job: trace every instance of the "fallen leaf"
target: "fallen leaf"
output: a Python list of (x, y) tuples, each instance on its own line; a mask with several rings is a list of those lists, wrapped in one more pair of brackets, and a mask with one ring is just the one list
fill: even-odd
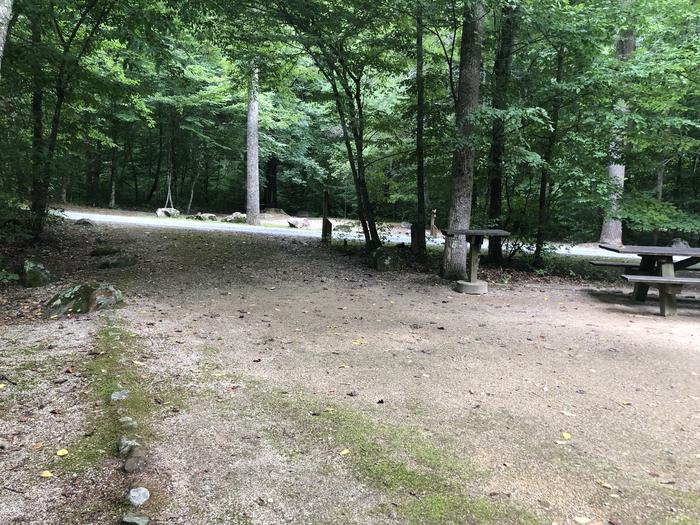
[(44, 443), (42, 442), (38, 442), (34, 444), (33, 444), (31, 448), (36, 451), (40, 450), (44, 447)]
[(348, 449), (344, 449), (338, 454), (341, 456), (345, 456), (350, 454), (350, 450)]
[(365, 342), (361, 340), (357, 339), (359, 340), (353, 340), (352, 343), (353, 345), (358, 346), (365, 344)]
[(0, 383), (0, 390), (4, 389), (4, 387), (5, 389), (7, 385), (4, 383)]
[(561, 411), (561, 414), (568, 417), (575, 417), (575, 414), (572, 413), (567, 411)]
[(612, 490), (613, 487), (606, 482), (602, 480), (597, 480), (596, 483), (603, 488), (610, 490)]
[(563, 431), (562, 436), (565, 441), (568, 441), (572, 439), (572, 437), (570, 433), (568, 432), (564, 432)]
[(54, 476), (52, 472), (47, 470), (43, 470), (45, 471), (40, 472), (39, 476), (45, 478), (50, 478)]
[(349, 365), (343, 364), (338, 367), (342, 369), (349, 368)]
[(68, 455), (68, 450), (64, 448), (60, 449), (56, 452), (57, 457), (58, 456), (61, 457)]

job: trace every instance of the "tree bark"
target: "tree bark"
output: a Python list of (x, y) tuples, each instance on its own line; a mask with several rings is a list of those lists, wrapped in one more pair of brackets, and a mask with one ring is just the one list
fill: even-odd
[[(611, 161), (608, 167), (608, 175), (610, 188), (608, 199), (608, 209), (601, 230), (599, 243), (622, 245), (622, 223), (616, 216), (619, 209), (619, 203), (624, 190), (625, 170), (626, 168), (623, 157), (625, 126), (619, 123), (614, 129), (614, 134), (609, 148)], [(633, 29), (626, 29), (618, 33), (616, 40), (616, 55), (618, 60), (625, 61), (632, 56), (636, 46), (635, 33)], [(622, 116), (629, 111), (626, 101), (622, 99), (617, 102), (614, 111)], [(632, 4), (633, 0), (620, 0), (623, 9)]]
[[(507, 91), (510, 80), (513, 49), (516, 29), (516, 8), (511, 5), (507, 5), (502, 8), (502, 20), (494, 66), (494, 79), (493, 108), (500, 111), (505, 110), (507, 106)], [(502, 116), (495, 116), (492, 127), (492, 137), (488, 168), (489, 194), (488, 218), (490, 227), (502, 227), (502, 201), (505, 146), (505, 124)], [(502, 244), (498, 238), (490, 238), (488, 250), (490, 260), (501, 263), (502, 257)]]
[(425, 193), (425, 148), (424, 139), (425, 117), (425, 90), (424, 67), (424, 54), (423, 39), (424, 35), (423, 16), (423, 8), (421, 0), (416, 2), (416, 75), (417, 109), (416, 116), (417, 120), (416, 137), (416, 182), (417, 204), (415, 221), (414, 226), (411, 230), (411, 245), (414, 255), (423, 259), (426, 255), (425, 218), (426, 214)]
[[(538, 216), (534, 259), (541, 263), (543, 254), (545, 239), (545, 233), (547, 228), (549, 215), (547, 203), (548, 197), (548, 190), (551, 183), (551, 164), (553, 160), (555, 148), (558, 138), (559, 118), (562, 105), (561, 95), (558, 90), (554, 98), (554, 104), (550, 115), (551, 129), (543, 154), (544, 163), (540, 175), (540, 182), (538, 208)], [(559, 90), (563, 80), (564, 64), (564, 46), (557, 49), (556, 84), (555, 89)]]
[(150, 203), (154, 193), (156, 191), (159, 181), (162, 165), (163, 143), (163, 124), (161, 119), (159, 122), (159, 135), (158, 154), (157, 156), (155, 173), (151, 187), (146, 198), (146, 202)]
[[(31, 103), (32, 115), (32, 178), (31, 205), (32, 229), (35, 234), (39, 234), (43, 228), (48, 198), (48, 182), (45, 180), (46, 176), (44, 167), (45, 151), (43, 116), (43, 101), (44, 95), (42, 79), (42, 65), (38, 58), (32, 63), (32, 99)], [(32, 48), (35, 52), (35, 56), (41, 56), (39, 49), (42, 41), (42, 27), (40, 18), (35, 12), (30, 19)]]
[[(453, 154), (451, 184), (450, 207), (448, 218), (448, 229), (468, 229), (470, 224), (473, 185), (475, 152), (470, 142), (474, 129), (470, 118), (478, 106), (479, 97), (481, 59), (481, 46), (483, 30), (484, 6), (480, 0), (465, 3), (460, 51), (459, 81), (456, 104), (456, 119), (457, 135), (461, 143)], [(467, 272), (466, 256), (467, 252), (467, 243), (464, 236), (450, 236), (445, 239), (445, 248), (443, 256), (442, 273), (444, 278), (454, 280), (466, 278)]]
[(1, 72), (1, 67), (4, 54), (4, 49), (10, 22), (12, 15), (13, 0), (0, 0), (0, 74)]
[(110, 175), (110, 191), (109, 208), (112, 209), (116, 208), (116, 189), (118, 173), (118, 165), (119, 163), (118, 152), (115, 147), (112, 152)]
[(258, 67), (253, 63), (251, 70), (248, 92), (247, 133), (246, 191), (246, 197), (247, 203), (246, 210), (247, 214), (246, 223), (252, 225), (260, 225), (259, 178), (259, 138), (258, 134), (259, 116), (258, 91)]
[(267, 159), (265, 170), (265, 189), (264, 198), (265, 206), (269, 208), (278, 208), (277, 195), (277, 176), (279, 160), (274, 154)]

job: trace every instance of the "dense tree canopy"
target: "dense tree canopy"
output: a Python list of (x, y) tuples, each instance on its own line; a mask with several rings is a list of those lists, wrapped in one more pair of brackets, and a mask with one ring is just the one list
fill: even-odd
[[(416, 158), (424, 159), (425, 187), (420, 199), (428, 210), (436, 208), (439, 224), (501, 226), (516, 233), (518, 241), (538, 245), (540, 254), (546, 240), (596, 240), (605, 216), (620, 219), (631, 238), (655, 235), (657, 240), (679, 235), (696, 240), (700, 229), (700, 10), (694, 0), (303, 1), (4, 0), (0, 9), (0, 208), (3, 214), (26, 206), (31, 211), (35, 230), (40, 230), (48, 204), (72, 203), (143, 209), (164, 205), (169, 190), (175, 206), (186, 212), (246, 210), (246, 118), (251, 64), (259, 71), (259, 157), (261, 207), (320, 213), (324, 189), (330, 189), (332, 214), (360, 220), (368, 245), (380, 244), (378, 221), (421, 222), (415, 217), (418, 200)], [(612, 207), (608, 167), (614, 154), (626, 165), (624, 192), (620, 204)], [(453, 208), (455, 193), (467, 191), (467, 185), (454, 184), (456, 161), (473, 177), (460, 209)], [(633, 33), (635, 49), (620, 60), (619, 41)], [(465, 64), (465, 53), (479, 58), (477, 79)], [(422, 147), (416, 149), (416, 131), (420, 126)]]

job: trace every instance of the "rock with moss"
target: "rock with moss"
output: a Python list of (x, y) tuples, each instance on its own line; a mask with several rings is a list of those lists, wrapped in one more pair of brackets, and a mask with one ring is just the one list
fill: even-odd
[(180, 216), (180, 211), (174, 208), (158, 208), (156, 212), (157, 217), (164, 218), (168, 217), (169, 218), (176, 218)]
[(112, 285), (106, 284), (87, 283), (75, 285), (60, 292), (53, 297), (48, 303), (46, 309), (48, 314), (52, 317), (87, 313), (113, 307), (123, 301), (123, 293)]
[(294, 217), (287, 220), (288, 224), (290, 228), (301, 229), (307, 228), (311, 225), (307, 218), (302, 218)]
[(235, 223), (246, 223), (247, 217), (247, 215), (243, 213), (238, 212), (234, 212), (234, 213), (222, 219), (222, 222)]
[(204, 221), (218, 221), (218, 217), (215, 214), (211, 213), (202, 213), (200, 212), (195, 215), (187, 218), (197, 220)]
[(371, 254), (370, 258), (372, 267), (382, 272), (389, 271), (397, 271), (401, 269), (401, 261), (397, 254), (385, 248), (381, 247), (374, 250)]
[(22, 284), (26, 287), (38, 287), (47, 285), (51, 279), (51, 274), (43, 265), (34, 261), (28, 259), (23, 262), (21, 274)]

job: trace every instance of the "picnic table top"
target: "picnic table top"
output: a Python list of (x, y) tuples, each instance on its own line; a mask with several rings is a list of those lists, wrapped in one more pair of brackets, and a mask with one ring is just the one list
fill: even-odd
[(510, 232), (504, 230), (498, 229), (457, 229), (453, 230), (449, 229), (441, 229), (442, 233), (445, 235), (466, 235), (467, 237), (472, 236), (495, 237), (506, 237), (510, 235)]
[(700, 248), (678, 247), (648, 246), (622, 245), (599, 244), (600, 248), (610, 251), (623, 254), (635, 254), (641, 256), (671, 257), (675, 256), (686, 257), (700, 257)]

